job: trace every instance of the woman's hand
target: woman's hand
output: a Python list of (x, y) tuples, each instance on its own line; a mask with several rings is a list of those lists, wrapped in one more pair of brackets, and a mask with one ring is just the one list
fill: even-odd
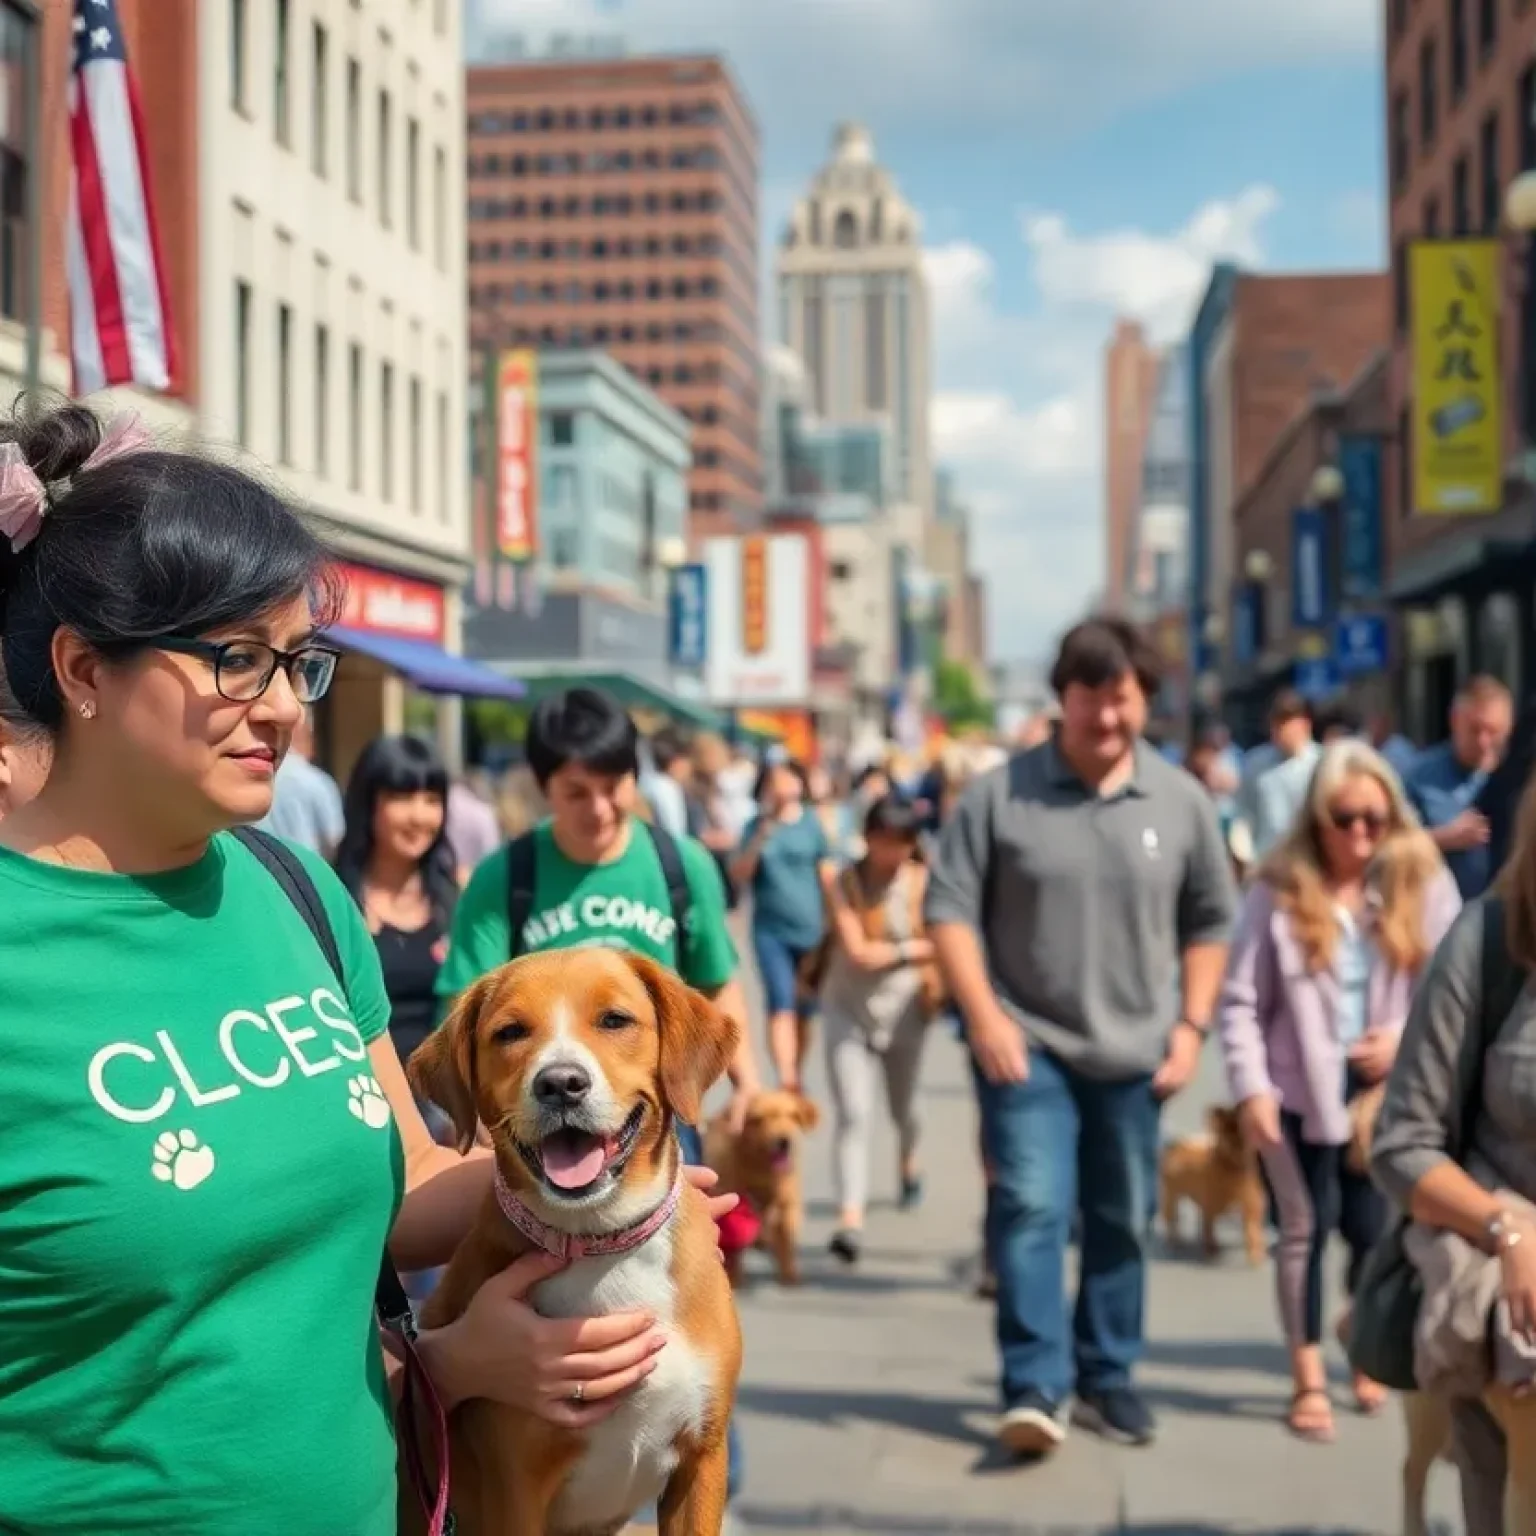
[(421, 1336), (422, 1355), (445, 1407), (477, 1396), (505, 1403), (567, 1428), (583, 1428), (601, 1421), (617, 1409), (625, 1395), (655, 1370), (656, 1358), (666, 1342), (651, 1312), (630, 1311), (597, 1318), (547, 1319), (536, 1313), (526, 1298), (533, 1287), (566, 1267), (564, 1261), (542, 1252), (522, 1257), (483, 1284), (458, 1321)]
[[(615, 1411), (629, 1392), (653, 1372), (666, 1340), (653, 1313), (631, 1311), (584, 1319), (551, 1319), (540, 1316), (528, 1302), (530, 1290), (565, 1267), (565, 1261), (542, 1252), (524, 1256), (482, 1285), (458, 1321), (421, 1336), (422, 1355), (445, 1407), (477, 1396), (503, 1402), (565, 1427), (583, 1428), (601, 1421)], [(683, 1169), (685, 1181), (705, 1195), (709, 1214), (716, 1222), (740, 1204), (737, 1194), (709, 1196), (719, 1177), (713, 1169), (690, 1166)]]
[(1366, 1083), (1375, 1084), (1385, 1079), (1391, 1070), (1398, 1049), (1398, 1035), (1380, 1030), (1370, 1032), (1348, 1049), (1347, 1058), (1351, 1067)]
[(1536, 1338), (1536, 1229), (1528, 1222), (1518, 1221), (1513, 1228), (1519, 1235), (1519, 1240), (1502, 1248), (1499, 1255), (1501, 1278), (1501, 1294), (1508, 1307), (1511, 1330), (1518, 1338)]
[(1238, 1107), (1239, 1124), (1245, 1143), (1255, 1152), (1279, 1147), (1282, 1141), (1278, 1102), (1272, 1094), (1256, 1094), (1242, 1102)]

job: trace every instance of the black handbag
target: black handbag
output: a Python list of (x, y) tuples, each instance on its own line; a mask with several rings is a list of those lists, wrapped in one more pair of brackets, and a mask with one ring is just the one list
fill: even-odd
[[(1407, 1392), (1418, 1390), (1414, 1370), (1414, 1339), (1422, 1298), (1422, 1279), (1406, 1253), (1404, 1238), (1412, 1216), (1404, 1212), (1393, 1222), (1368, 1255), (1360, 1273), (1352, 1311), (1347, 1351), (1352, 1369), (1393, 1390)], [(1483, 1058), (1525, 986), (1526, 973), (1515, 966), (1506, 944), (1504, 904), (1494, 897), (1482, 901), (1481, 994), (1476, 1029), (1467, 1031), (1461, 1050), (1476, 1052), (1464, 1079), (1469, 1084), (1461, 1118), (1459, 1146), (1450, 1151), (1461, 1162), (1471, 1141), (1471, 1128), (1481, 1102)]]

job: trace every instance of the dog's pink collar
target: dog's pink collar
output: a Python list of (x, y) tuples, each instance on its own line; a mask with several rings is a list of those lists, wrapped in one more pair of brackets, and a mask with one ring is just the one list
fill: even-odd
[(683, 1182), (680, 1170), (662, 1204), (638, 1223), (616, 1231), (597, 1234), (574, 1234), (566, 1232), (540, 1219), (511, 1189), (498, 1166), (494, 1176), (494, 1189), (499, 1209), (518, 1231), (539, 1249), (566, 1262), (585, 1257), (612, 1256), (632, 1251), (654, 1236), (674, 1215), (681, 1197)]

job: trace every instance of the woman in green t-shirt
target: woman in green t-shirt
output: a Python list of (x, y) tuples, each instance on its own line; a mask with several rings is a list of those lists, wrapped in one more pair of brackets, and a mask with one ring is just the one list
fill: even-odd
[[(401, 1270), (445, 1263), (485, 1196), (491, 1163), (436, 1146), (422, 1123), (387, 1031), (389, 1007), (374, 946), (353, 901), (318, 857), (302, 855), (337, 937), (344, 975), (338, 982), (294, 907), (231, 828), (261, 819), (301, 707), (326, 693), (338, 659), (322, 638), (341, 600), (329, 554), (269, 487), (228, 464), (156, 449), (130, 417), (104, 428), (86, 408), (72, 405), (0, 424), (0, 656), (24, 734), (46, 739), (47, 782), (0, 824), (0, 1015), (11, 1045), (0, 1088), (0, 1470), (0, 1530), (56, 1536), (174, 1532), (181, 1536), (383, 1536), (396, 1530), (390, 1384), (371, 1304), (385, 1242)], [(460, 1323), (422, 1339), (423, 1355), (445, 1401), (491, 1395), (567, 1425), (600, 1419), (650, 1370), (659, 1344), (642, 1314), (572, 1323), (538, 1319), (522, 1298), (557, 1265), (525, 1259), (485, 1286)]]

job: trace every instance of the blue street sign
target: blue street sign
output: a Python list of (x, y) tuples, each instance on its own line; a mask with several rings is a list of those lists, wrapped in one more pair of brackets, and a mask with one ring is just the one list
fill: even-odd
[(1332, 658), (1325, 657), (1308, 660), (1297, 660), (1293, 665), (1293, 686), (1310, 703), (1328, 699), (1338, 692), (1339, 682)]
[(1328, 618), (1329, 597), (1325, 543), (1325, 519), (1320, 509), (1297, 508), (1292, 515), (1292, 627), (1296, 629), (1313, 629), (1325, 626)]
[(1384, 615), (1352, 615), (1339, 620), (1335, 631), (1333, 660), (1341, 677), (1350, 677), (1385, 671), (1388, 665), (1388, 626)]
[(676, 567), (671, 573), (669, 589), (669, 655), (672, 666), (694, 670), (704, 667), (707, 656), (707, 571), (703, 563)]
[(1341, 511), (1340, 594), (1344, 600), (1376, 597), (1380, 590), (1382, 578), (1382, 446), (1379, 438), (1347, 435), (1339, 441), (1339, 466), (1345, 489)]

